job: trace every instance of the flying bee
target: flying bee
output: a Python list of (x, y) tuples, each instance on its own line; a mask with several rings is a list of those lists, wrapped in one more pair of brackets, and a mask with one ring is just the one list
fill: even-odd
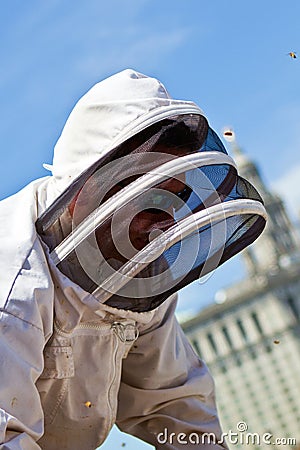
[(288, 53), (288, 54), (292, 59), (296, 59), (297, 57), (296, 52), (291, 51), (291, 52)]
[(233, 129), (229, 127), (224, 127), (223, 130), (223, 136), (226, 141), (230, 142), (234, 142), (235, 140), (235, 134)]

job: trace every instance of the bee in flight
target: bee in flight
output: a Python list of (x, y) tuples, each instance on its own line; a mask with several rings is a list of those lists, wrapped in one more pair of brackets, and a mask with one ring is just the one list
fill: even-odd
[(291, 58), (296, 59), (297, 57), (296, 52), (291, 51), (291, 52), (288, 53), (288, 54)]

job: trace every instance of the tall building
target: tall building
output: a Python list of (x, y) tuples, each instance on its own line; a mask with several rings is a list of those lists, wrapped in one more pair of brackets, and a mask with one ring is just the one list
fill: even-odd
[(240, 282), (224, 289), (216, 294), (216, 303), (202, 311), (195, 317), (181, 324), (196, 351), (207, 363), (214, 377), (216, 383), (218, 406), (224, 431), (233, 433), (227, 441), (230, 448), (276, 449), (300, 447), (300, 249), (299, 238), (285, 210), (282, 200), (267, 189), (255, 164), (243, 153), (233, 139), (232, 146), (239, 173), (256, 187), (263, 198), (269, 216), (266, 228), (258, 240), (242, 253), (248, 276)]

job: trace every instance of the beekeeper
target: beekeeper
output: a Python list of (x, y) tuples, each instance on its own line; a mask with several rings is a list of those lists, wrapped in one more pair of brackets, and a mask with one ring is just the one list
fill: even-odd
[[(157, 449), (196, 448), (189, 440), (182, 443), (177, 436), (199, 436), (200, 448), (226, 448), (217, 415), (213, 380), (205, 364), (193, 351), (175, 318), (176, 291), (212, 270), (255, 240), (262, 231), (266, 218), (261, 199), (253, 187), (238, 176), (235, 165), (196, 104), (172, 99), (160, 81), (131, 70), (125, 70), (97, 84), (79, 100), (70, 115), (55, 148), (51, 176), (34, 181), (18, 193), (0, 203), (1, 221), (0, 230), (1, 318), (0, 359), (1, 383), (0, 448), (12, 450), (85, 450), (94, 449), (103, 443), (113, 425), (151, 444)], [(204, 440), (206, 433), (214, 433), (215, 442)], [(172, 439), (161, 438), (172, 433)]]

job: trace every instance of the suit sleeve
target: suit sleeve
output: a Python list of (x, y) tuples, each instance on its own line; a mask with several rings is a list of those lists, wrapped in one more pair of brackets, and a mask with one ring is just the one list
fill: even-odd
[(25, 321), (2, 310), (0, 314), (0, 388), (1, 392), (0, 399), (0, 450), (40, 450), (39, 446), (36, 442), (41, 436), (43, 432), (43, 413), (38, 392), (35, 383), (43, 367), (43, 355), (44, 338), (43, 333), (37, 328)]
[(40, 450), (38, 442), (44, 431), (44, 416), (40, 398), (36, 383), (43, 370), (44, 365), (43, 350), (46, 342), (52, 333), (53, 313), (53, 284), (51, 280), (44, 254), (40, 247), (40, 243), (37, 239), (28, 256), (13, 283), (11, 284), (8, 297), (0, 299), (0, 450)]
[(174, 314), (176, 303), (173, 298), (157, 309), (155, 318), (147, 329), (141, 330), (141, 334), (123, 364), (123, 373), (119, 396), (119, 407), (117, 421), (118, 427), (123, 431), (136, 436), (154, 446), (157, 450), (190, 449), (198, 448), (205, 449), (223, 449), (227, 447), (222, 438), (222, 433), (217, 415), (213, 379), (204, 362), (200, 360), (193, 350), (177, 321)]

